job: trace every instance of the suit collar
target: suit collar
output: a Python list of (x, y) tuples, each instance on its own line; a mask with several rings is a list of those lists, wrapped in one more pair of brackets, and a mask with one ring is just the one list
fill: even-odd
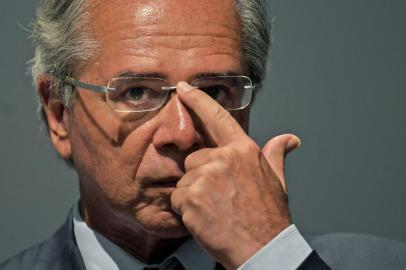
[(57, 257), (62, 260), (58, 269), (63, 270), (86, 270), (82, 257), (77, 245), (73, 229), (73, 213), (72, 209), (71, 209), (65, 222), (54, 235), (49, 241), (51, 243), (47, 243), (50, 245), (54, 243), (59, 251), (53, 251), (61, 253), (61, 256)]

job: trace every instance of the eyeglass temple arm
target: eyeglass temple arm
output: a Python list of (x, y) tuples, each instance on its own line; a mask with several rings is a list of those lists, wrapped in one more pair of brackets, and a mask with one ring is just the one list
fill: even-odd
[(100, 86), (91, 84), (84, 83), (80, 81), (68, 76), (64, 76), (62, 80), (65, 82), (75, 86), (81, 88), (89, 90), (96, 92), (102, 93), (106, 93), (110, 88), (104, 86)]
[[(162, 90), (167, 91), (172, 91), (176, 90), (177, 87), (175, 86), (164, 86), (163, 85)], [(245, 89), (250, 89), (254, 90), (256, 87), (256, 85), (251, 85), (253, 86), (244, 86)]]
[[(113, 88), (109, 88), (104, 86), (101, 86), (90, 84), (85, 83), (68, 76), (65, 76), (62, 80), (65, 82), (75, 86), (78, 87), (93, 91), (103, 93), (107, 92), (109, 90), (114, 90)], [(163, 88), (162, 86), (162, 90), (167, 91), (171, 91), (176, 90), (176, 86), (167, 86), (169, 87), (164, 86)]]

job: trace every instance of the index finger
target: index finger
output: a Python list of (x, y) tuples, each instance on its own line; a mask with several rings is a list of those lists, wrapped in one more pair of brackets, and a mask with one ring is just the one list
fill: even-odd
[(222, 146), (230, 143), (240, 138), (245, 134), (239, 123), (232, 117), (230, 113), (203, 91), (201, 91), (185, 82), (179, 82), (177, 85), (177, 92), (182, 102), (194, 112), (202, 122), (207, 133), (216, 144)]

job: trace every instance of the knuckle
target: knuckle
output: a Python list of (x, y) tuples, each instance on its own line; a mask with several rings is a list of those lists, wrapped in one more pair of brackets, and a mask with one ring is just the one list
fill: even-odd
[(193, 152), (192, 154), (191, 154), (185, 158), (184, 165), (186, 171), (188, 171), (189, 168), (193, 167), (194, 162), (195, 160), (195, 156)]
[(179, 209), (180, 207), (180, 203), (178, 195), (175, 190), (171, 195), (170, 198), (171, 204), (173, 209), (177, 211), (181, 210)]
[(179, 190), (176, 189), (171, 193), (170, 198), (172, 202), (176, 201), (179, 191)]
[[(209, 184), (210, 181), (211, 183), (211, 180), (216, 178), (218, 175), (219, 171), (224, 167), (222, 161), (221, 163), (217, 162), (214, 162), (210, 164), (205, 166), (203, 169), (204, 169), (204, 173), (202, 173), (202, 175), (201, 179), (205, 178), (204, 179), (200, 185), (202, 185), (201, 186)], [(202, 188), (204, 187), (200, 187)]]
[(233, 143), (229, 145), (229, 147), (235, 150), (236, 154), (241, 156), (244, 157), (249, 157), (257, 154), (262, 151), (261, 150), (259, 146), (251, 139), (249, 138), (245, 138), (245, 139), (234, 142)]
[(205, 190), (202, 184), (198, 183), (196, 183), (189, 188), (185, 199), (186, 204), (190, 207), (194, 209), (198, 208), (202, 205), (205, 198)]
[(256, 143), (250, 139), (248, 140), (246, 140), (242, 145), (242, 149), (243, 153), (248, 155), (251, 154), (259, 152), (261, 152), (260, 149)]
[(216, 157), (222, 160), (227, 162), (231, 160), (236, 156), (237, 152), (234, 148), (228, 147), (221, 147), (223, 148), (219, 148), (216, 154)]
[(189, 211), (186, 211), (182, 216), (182, 221), (185, 225), (190, 226), (193, 220), (193, 219)]
[(181, 178), (181, 179), (177, 181), (176, 186), (177, 189), (174, 190), (171, 195), (171, 198), (175, 196), (176, 196), (176, 192), (180, 191), (178, 189), (183, 186), (185, 186), (185, 182), (186, 182), (184, 178)]
[(198, 223), (196, 222), (196, 218), (194, 214), (193, 216), (193, 213), (189, 211), (186, 211), (182, 216), (182, 221), (192, 235), (197, 235), (199, 232), (198, 227)]
[(198, 185), (198, 182), (202, 180), (199, 179), (203, 179), (206, 178), (207, 172), (207, 170), (203, 169), (201, 167), (194, 170), (194, 178), (195, 178), (193, 187)]
[(170, 199), (172, 203), (175, 199), (176, 201), (177, 192), (176, 188), (170, 195)]
[(197, 183), (196, 183), (190, 187), (188, 195), (188, 201), (193, 203), (194, 204), (195, 204), (199, 202), (202, 195), (204, 195), (204, 192), (201, 184)]
[(231, 116), (231, 114), (227, 111), (222, 108), (223, 107), (217, 106), (215, 110), (215, 116), (217, 120), (221, 122), (228, 121)]

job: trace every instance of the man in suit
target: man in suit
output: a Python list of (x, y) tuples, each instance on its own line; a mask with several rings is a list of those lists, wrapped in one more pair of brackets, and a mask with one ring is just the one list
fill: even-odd
[[(90, 0), (44, 0), (37, 14), (33, 33), (37, 47), (32, 69), (34, 81), (38, 89), (40, 104), (51, 142), (60, 156), (76, 169), (80, 183), (80, 200), (73, 208), (65, 224), (52, 238), (3, 264), (2, 269), (236, 269), (330, 269), (328, 264), (338, 257), (322, 248), (327, 264), (312, 247), (313, 243), (323, 245), (327, 241), (306, 240), (291, 221), (288, 207), (284, 174), (284, 156), (301, 144), (297, 136), (286, 134), (271, 139), (261, 150), (247, 134), (250, 103), (264, 75), (269, 44), (269, 20), (264, 2), (259, 0), (221, 1), (181, 0), (170, 1), (132, 0), (112, 1)], [(337, 247), (337, 254), (342, 254), (343, 248)], [(348, 261), (340, 266), (348, 268)]]

